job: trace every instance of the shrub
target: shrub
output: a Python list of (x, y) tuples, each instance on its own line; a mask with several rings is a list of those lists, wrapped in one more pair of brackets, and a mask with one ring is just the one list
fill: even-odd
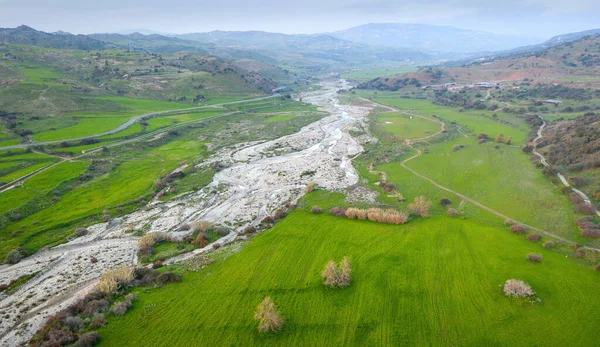
[(275, 309), (275, 305), (270, 296), (266, 296), (262, 302), (258, 305), (254, 314), (254, 319), (258, 321), (258, 331), (262, 333), (273, 332), (279, 331), (283, 327), (284, 321), (280, 315)]
[(156, 269), (160, 268), (164, 266), (163, 262), (159, 260), (157, 260), (152, 263), (152, 269)]
[(307, 184), (305, 188), (305, 193), (309, 193), (313, 191), (317, 186), (318, 185), (314, 182), (311, 182)]
[(440, 200), (440, 204), (443, 206), (445, 206), (451, 204), (451, 200), (447, 198), (443, 198)]
[(514, 224), (514, 222), (512, 220), (508, 219), (507, 218), (504, 222), (505, 227), (506, 226), (510, 226)]
[(139, 252), (146, 254), (150, 254), (152, 251), (152, 247), (157, 243), (168, 239), (167, 233), (157, 232), (153, 233), (147, 233), (142, 236), (138, 241), (138, 248)]
[(586, 203), (580, 203), (576, 205), (575, 208), (577, 212), (582, 214), (591, 215), (595, 214), (596, 209), (595, 208), (592, 204)]
[(527, 238), (529, 241), (536, 242), (540, 241), (542, 237), (540, 236), (542, 235), (536, 234), (530, 234), (532, 235), (528, 235)]
[(322, 209), (318, 206), (313, 206), (311, 210), (312, 213), (314, 214), (318, 214), (322, 213)]
[(284, 210), (281, 209), (277, 209), (279, 210), (276, 210), (273, 216), (273, 218), (277, 220), (280, 219), (284, 218), (287, 214)]
[(124, 315), (132, 306), (132, 302), (122, 301), (124, 302), (119, 302), (114, 305), (111, 309), (111, 313), (115, 315), (120, 316)]
[(555, 247), (555, 243), (552, 241), (546, 241), (543, 245), (544, 248), (553, 248)]
[(82, 334), (77, 341), (73, 346), (76, 347), (91, 347), (98, 343), (100, 339), (99, 335), (96, 331), (92, 331)]
[(512, 279), (508, 279), (504, 285), (503, 290), (506, 296), (513, 297), (528, 297), (534, 294), (534, 293), (530, 286), (524, 282), (520, 280)]
[(71, 331), (76, 332), (80, 331), (84, 326), (84, 322), (82, 318), (78, 316), (69, 316), (64, 320), (65, 324)]
[(397, 188), (395, 184), (391, 183), (384, 183), (383, 182), (382, 187), (384, 191), (385, 192), (389, 192), (397, 190)]
[(347, 208), (345, 212), (346, 217), (347, 217), (350, 219), (355, 219), (357, 218), (359, 209), (355, 208)]
[(88, 229), (84, 228), (77, 228), (75, 231), (75, 235), (78, 237), (84, 236), (88, 234)]
[(426, 198), (422, 195), (420, 196), (415, 198), (413, 202), (414, 203), (409, 204), (408, 207), (411, 212), (412, 213), (418, 215), (422, 217), (428, 217), (429, 215), (429, 209), (431, 205), (431, 202), (425, 199)]
[(600, 272), (600, 264), (596, 266), (595, 269), (595, 270)]
[(204, 232), (200, 232), (192, 242), (195, 245), (199, 246), (200, 248), (204, 248), (208, 243), (207, 236)]
[(95, 288), (97, 292), (107, 294), (111, 294), (115, 292), (119, 287), (127, 285), (133, 280), (133, 272), (132, 268), (126, 266), (118, 268), (109, 271), (103, 274), (99, 279), (99, 281)]
[(256, 227), (251, 225), (243, 229), (242, 233), (245, 234), (255, 233), (256, 231)]
[(543, 258), (544, 257), (540, 254), (536, 253), (529, 253), (527, 256), (527, 258), (530, 262), (535, 263), (536, 263), (540, 262)]
[(344, 210), (342, 215), (342, 211), (344, 209), (342, 209), (338, 207), (334, 207), (330, 209), (329, 213), (333, 216), (345, 216), (345, 210)]
[(261, 224), (273, 224), (275, 222), (273, 218), (270, 216), (266, 216), (266, 218), (265, 216), (261, 222)]
[(8, 253), (6, 257), (5, 262), (9, 264), (15, 264), (19, 262), (23, 257), (23, 255), (19, 249), (13, 249)]
[(348, 257), (344, 257), (340, 263), (336, 265), (334, 261), (329, 262), (326, 266), (322, 273), (323, 283), (327, 286), (331, 288), (336, 287), (346, 287), (350, 285), (351, 279), (351, 274), (350, 261)]
[(178, 275), (171, 272), (164, 272), (159, 274), (156, 278), (156, 284), (160, 286), (175, 282), (180, 282), (182, 277)]
[(514, 224), (516, 225), (512, 225), (510, 229), (513, 233), (521, 235), (521, 234), (525, 234), (526, 230), (524, 226), (520, 224)]
[(213, 251), (214, 250), (220, 249), (222, 245), (219, 243), (216, 243), (212, 244)]
[(104, 314), (98, 313), (96, 313), (92, 318), (89, 325), (90, 329), (96, 329), (106, 324), (106, 320)]
[(574, 192), (573, 192), (569, 194), (569, 197), (574, 204), (579, 204), (584, 202), (583, 198), (578, 194)]
[(368, 216), (366, 210), (358, 210), (357, 213), (357, 218), (361, 220), (366, 220)]
[(192, 221), (191, 228), (192, 232), (206, 232), (212, 228), (212, 224), (210, 222), (206, 221), (194, 221), (193, 223)]
[(457, 210), (453, 208), (449, 208), (447, 211), (447, 214), (452, 217), (454, 217), (458, 216), (458, 212)]
[(586, 251), (585, 247), (580, 247), (573, 253), (573, 257), (577, 258), (581, 258), (585, 256), (586, 252)]

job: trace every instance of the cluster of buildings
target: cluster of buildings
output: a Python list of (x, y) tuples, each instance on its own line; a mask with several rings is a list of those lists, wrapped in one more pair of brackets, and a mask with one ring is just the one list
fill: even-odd
[(420, 88), (424, 90), (430, 89), (435, 90), (447, 90), (452, 92), (456, 92), (461, 90), (472, 89), (491, 89), (495, 88), (500, 85), (499, 83), (489, 82), (478, 82), (473, 84), (463, 85), (459, 85), (453, 82), (454, 83), (448, 83), (436, 85), (427, 85)]

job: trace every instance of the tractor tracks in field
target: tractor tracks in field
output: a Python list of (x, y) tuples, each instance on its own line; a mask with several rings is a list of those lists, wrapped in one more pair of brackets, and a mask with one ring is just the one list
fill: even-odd
[[(373, 105), (379, 106), (391, 111), (417, 116), (430, 121), (441, 123), (441, 129), (436, 133), (425, 137), (407, 140), (404, 142), (407, 146), (416, 151), (416, 154), (402, 161), (400, 164), (403, 168), (420, 178), (427, 181), (439, 189), (455, 195), (463, 200), (481, 208), (495, 215), (513, 223), (520, 224), (532, 230), (569, 244), (576, 244), (575, 242), (550, 232), (519, 221), (476, 201), (473, 199), (461, 193), (446, 187), (440, 184), (434, 180), (426, 176), (419, 173), (406, 165), (410, 161), (415, 159), (422, 155), (422, 151), (419, 149), (414, 147), (413, 144), (422, 141), (429, 139), (444, 132), (445, 132), (445, 123), (441, 121), (403, 111), (387, 106), (379, 104), (370, 100), (362, 99)], [(600, 251), (600, 249), (586, 246), (583, 247), (586, 249), (596, 251)], [(538, 131), (538, 136), (537, 141), (541, 136), (541, 131)], [(369, 169), (375, 172), (373, 168)]]

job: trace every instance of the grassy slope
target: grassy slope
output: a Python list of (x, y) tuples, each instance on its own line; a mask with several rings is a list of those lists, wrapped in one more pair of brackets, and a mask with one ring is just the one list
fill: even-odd
[[(182, 283), (140, 293), (132, 311), (123, 317), (111, 317), (107, 326), (101, 330), (101, 346), (121, 345), (124, 340), (131, 346), (188, 345), (401, 345), (412, 346), (449, 345), (496, 346), (567, 345), (594, 345), (600, 335), (594, 320), (580, 318), (594, 315), (600, 308), (600, 301), (591, 299), (600, 286), (597, 274), (523, 239), (498, 228), (480, 225), (475, 222), (441, 217), (414, 221), (404, 226), (387, 226), (364, 221), (354, 221), (297, 211), (274, 228), (258, 236), (238, 253), (216, 263), (203, 271), (185, 274)], [(254, 308), (267, 295), (272, 296), (287, 321), (281, 334), (264, 337), (258, 334), (252, 317)], [(320, 273), (326, 262), (347, 255), (352, 259), (354, 280), (350, 288), (342, 290), (328, 290), (320, 282)], [(530, 283), (542, 300), (542, 304), (531, 304), (522, 300), (506, 298), (499, 287), (508, 278), (520, 278)], [(543, 263), (533, 265), (524, 259), (531, 250), (544, 254)]]

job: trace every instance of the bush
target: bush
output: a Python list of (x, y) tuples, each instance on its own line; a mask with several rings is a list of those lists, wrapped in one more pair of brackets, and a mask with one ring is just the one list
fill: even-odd
[(585, 256), (586, 252), (586, 251), (585, 247), (580, 247), (573, 253), (573, 257), (577, 258), (581, 258)]
[(156, 244), (163, 241), (170, 241), (171, 239), (170, 235), (164, 232), (150, 232), (152, 233), (147, 233), (142, 236), (138, 241), (138, 250), (144, 254), (148, 254), (152, 253), (152, 247)]
[(191, 224), (191, 228), (192, 232), (206, 232), (212, 228), (212, 224), (210, 222), (206, 221), (195, 221)]
[(178, 275), (171, 272), (164, 272), (159, 274), (156, 278), (156, 284), (160, 286), (175, 282), (180, 282), (182, 277)]
[(120, 287), (128, 285), (134, 278), (133, 273), (133, 269), (129, 267), (126, 266), (118, 268), (109, 271), (103, 274), (99, 279), (99, 281), (95, 288), (97, 292), (107, 294), (112, 294)]
[(458, 212), (457, 210), (453, 208), (449, 208), (447, 211), (447, 214), (452, 217), (454, 217), (458, 216)]
[(92, 318), (89, 325), (90, 329), (96, 329), (105, 325), (106, 324), (106, 320), (104, 314), (98, 313), (96, 313)]
[(252, 226), (248, 226), (245, 228), (244, 229), (242, 233), (245, 234), (255, 233), (256, 231), (256, 227)]
[(23, 255), (19, 249), (13, 249), (8, 253), (6, 257), (5, 262), (9, 264), (15, 264), (19, 262), (24, 256)]
[(284, 218), (287, 214), (284, 210), (280, 209), (279, 209), (277, 210), (276, 210), (273, 216), (274, 219), (277, 220)]
[(262, 302), (258, 305), (254, 314), (254, 319), (258, 321), (258, 331), (262, 333), (273, 332), (279, 331), (283, 327), (284, 321), (280, 315), (275, 309), (275, 305), (270, 296), (266, 296)]
[(440, 200), (440, 204), (443, 206), (445, 206), (451, 204), (451, 200), (447, 198), (443, 198)]
[(77, 341), (73, 346), (76, 347), (91, 347), (98, 343), (100, 339), (99, 335), (96, 331), (92, 331), (82, 334)]
[(595, 270), (600, 272), (600, 264), (596, 266), (595, 269)]
[(78, 316), (69, 316), (64, 320), (65, 324), (70, 330), (74, 332), (78, 332), (82, 329), (83, 329), (85, 323), (84, 322), (82, 318)]
[(536, 263), (540, 262), (543, 258), (544, 257), (540, 254), (536, 253), (529, 253), (527, 256), (527, 258), (530, 262), (535, 263)]
[(328, 263), (322, 273), (323, 283), (327, 286), (331, 288), (336, 287), (346, 287), (350, 285), (351, 279), (351, 274), (350, 261), (348, 257), (344, 257), (342, 261), (337, 265), (332, 261)]
[(311, 182), (307, 184), (305, 188), (305, 193), (309, 193), (313, 191), (317, 186), (318, 185), (314, 182)]
[(504, 285), (503, 290), (506, 296), (513, 297), (528, 297), (534, 294), (534, 293), (530, 286), (524, 282), (520, 280), (512, 279), (508, 279)]
[(200, 248), (204, 248), (208, 243), (207, 236), (204, 232), (200, 232), (192, 242), (195, 245), (199, 246)]
[(422, 217), (428, 217), (429, 215), (429, 209), (431, 205), (431, 202), (425, 199), (426, 198), (422, 195), (418, 197), (415, 197), (413, 203), (409, 204), (408, 207), (411, 212), (412, 213), (418, 215)]
[(157, 260), (152, 263), (152, 269), (156, 269), (160, 268), (164, 266), (163, 262), (159, 260)]
[(528, 235), (527, 238), (529, 241), (536, 242), (540, 241), (542, 237), (540, 236), (542, 235), (536, 234), (530, 234), (532, 235)]
[(524, 226), (520, 224), (514, 224), (516, 225), (512, 225), (510, 229), (513, 233), (521, 235), (526, 233), (526, 230)]
[(544, 248), (553, 248), (555, 247), (555, 243), (552, 241), (546, 241), (543, 245)]
[(213, 243), (212, 245), (212, 249), (215, 250), (217, 250), (221, 248), (223, 246), (219, 243)]
[(318, 206), (313, 206), (311, 210), (312, 213), (314, 214), (318, 214), (322, 213), (322, 209)]
[(88, 229), (84, 228), (77, 228), (75, 231), (75, 235), (78, 237), (84, 236), (88, 234)]
[(335, 216), (342, 217), (346, 217), (346, 209), (337, 207), (334, 207), (329, 210), (330, 215)]
[(116, 303), (111, 309), (111, 313), (115, 315), (120, 316), (124, 315), (132, 306), (131, 302), (124, 301), (122, 302)]
[(596, 210), (594, 206), (592, 204), (586, 203), (580, 203), (575, 206), (576, 211), (579, 213), (587, 215), (591, 215), (595, 214)]
[(346, 217), (347, 217), (350, 219), (355, 219), (357, 218), (359, 209), (355, 208), (347, 208), (345, 212)]

